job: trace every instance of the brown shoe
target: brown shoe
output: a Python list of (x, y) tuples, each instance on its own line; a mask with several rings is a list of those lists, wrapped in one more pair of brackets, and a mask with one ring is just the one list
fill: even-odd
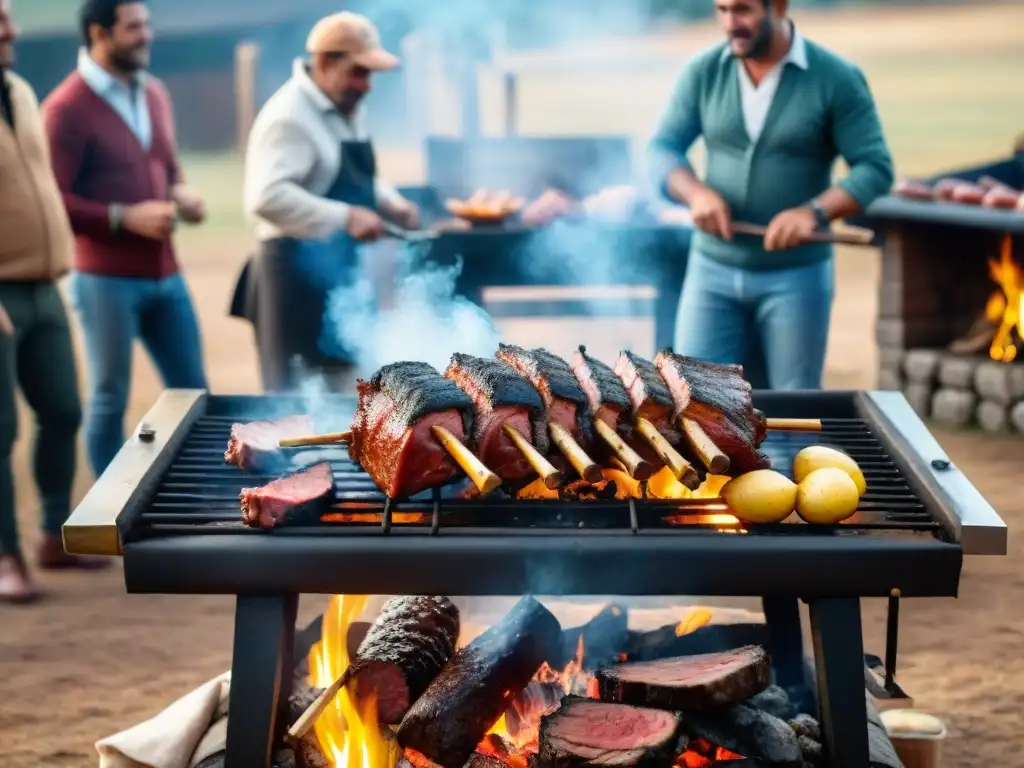
[(106, 568), (110, 565), (109, 558), (91, 557), (69, 554), (64, 549), (62, 538), (59, 534), (53, 534), (45, 533), (39, 544), (37, 552), (37, 559), (39, 567), (44, 570), (61, 570), (65, 569), (98, 570)]
[(24, 562), (20, 555), (0, 554), (0, 602), (20, 604), (32, 602), (40, 597), (40, 593), (31, 581)]

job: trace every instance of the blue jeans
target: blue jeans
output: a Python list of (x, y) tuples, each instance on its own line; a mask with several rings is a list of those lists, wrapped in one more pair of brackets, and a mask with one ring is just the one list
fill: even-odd
[(188, 289), (180, 273), (161, 279), (110, 277), (75, 271), (71, 286), (71, 298), (82, 324), (88, 368), (88, 402), (85, 427), (88, 456), (96, 477), (104, 471), (124, 443), (123, 421), (127, 406), (132, 369), (133, 342), (137, 338), (141, 340), (167, 388), (207, 388), (203, 362), (199, 328)]
[(717, 363), (747, 364), (752, 355), (762, 352), (766, 377), (750, 377), (755, 388), (788, 389), (821, 389), (834, 287), (834, 266), (832, 260), (787, 269), (755, 271), (724, 265), (691, 250), (676, 323), (674, 346), (677, 353)]

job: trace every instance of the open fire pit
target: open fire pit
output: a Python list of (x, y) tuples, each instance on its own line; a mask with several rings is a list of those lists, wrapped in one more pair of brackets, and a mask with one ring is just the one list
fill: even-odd
[[(801, 765), (805, 753), (770, 753), (765, 743), (745, 737), (769, 722), (791, 748), (801, 734), (822, 745), (824, 765), (847, 768), (886, 764), (870, 734), (878, 728), (866, 697), (859, 597), (903, 597), (956, 596), (964, 554), (1006, 554), (1006, 528), (996, 513), (950, 462), (899, 392), (754, 393), (754, 405), (772, 418), (821, 418), (823, 429), (814, 433), (771, 433), (760, 449), (785, 473), (798, 449), (818, 441), (846, 450), (863, 469), (868, 486), (857, 513), (839, 525), (741, 524), (718, 497), (660, 498), (620, 491), (590, 498), (445, 498), (439, 492), (397, 504), (386, 499), (340, 447), (324, 446), (303, 461), (328, 461), (334, 473), (336, 503), (316, 520), (263, 531), (243, 525), (238, 503), (240, 489), (273, 479), (224, 464), (231, 424), (306, 412), (300, 397), (213, 396), (204, 391), (168, 390), (160, 399), (63, 528), (67, 551), (122, 556), (128, 592), (237, 594), (226, 767), (270, 766), (287, 724), (296, 611), (300, 594), (493, 595), (714, 595), (762, 597), (766, 622), (764, 636), (702, 648), (674, 645), (686, 632), (632, 646), (612, 644), (600, 655), (580, 631), (566, 660), (566, 633), (541, 603), (527, 596), (498, 624), (456, 650), (430, 685), (449, 680), (440, 699), (427, 692), (409, 703), (424, 731), (398, 741), (410, 763), (433, 756), (411, 747), (469, 738), (459, 713), (483, 726), (492, 755), (472, 741), (471, 759), (506, 765), (529, 758), (536, 707), (513, 723), (523, 696), (560, 704), (536, 725), (542, 766), (560, 743), (598, 750), (616, 747), (610, 743), (581, 743), (576, 733), (617, 733), (638, 717), (646, 735), (632, 747), (650, 765)], [(348, 662), (339, 653), (358, 602), (350, 596), (334, 602), (306, 682), (328, 686)], [(395, 747), (368, 712), (350, 708), (342, 721), (390, 768)], [(632, 684), (602, 686), (600, 668), (627, 675), (616, 662), (670, 657), (679, 665), (650, 681), (642, 669)], [(671, 688), (707, 687), (710, 678), (715, 705), (673, 714), (679, 700), (662, 703), (653, 695), (659, 679)], [(709, 666), (688, 653), (730, 651), (742, 658), (732, 669), (745, 686), (720, 685), (721, 658)], [(809, 604), (816, 675), (809, 675), (803, 649), (798, 601)], [(479, 704), (460, 669), (475, 670), (499, 697)], [(788, 695), (788, 709), (772, 714), (763, 702), (769, 682)], [(356, 407), (352, 398), (327, 399), (326, 410), (343, 419)], [(895, 663), (895, 613), (890, 631), (889, 676)], [(331, 720), (318, 718), (322, 732)]]

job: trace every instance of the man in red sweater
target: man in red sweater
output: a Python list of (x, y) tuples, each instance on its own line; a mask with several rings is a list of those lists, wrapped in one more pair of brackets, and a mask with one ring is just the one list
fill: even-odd
[(43, 113), (56, 175), (76, 238), (72, 298), (83, 327), (89, 374), (89, 399), (86, 422), (87, 453), (95, 473), (101, 474), (124, 443), (123, 421), (128, 399), (133, 341), (142, 340), (167, 388), (206, 388), (199, 329), (191, 298), (177, 265), (171, 235), (177, 220), (198, 224), (204, 217), (204, 203), (198, 194), (184, 186), (178, 160), (170, 98), (161, 82), (146, 73), (152, 39), (148, 10), (141, 0), (85, 0), (79, 16), (85, 48), (80, 51), (77, 70), (67, 77), (43, 103)]

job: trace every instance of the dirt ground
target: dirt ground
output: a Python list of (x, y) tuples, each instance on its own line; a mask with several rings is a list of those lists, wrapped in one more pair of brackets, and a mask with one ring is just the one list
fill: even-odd
[[(230, 665), (233, 600), (227, 598), (126, 595), (120, 564), (100, 575), (39, 575), (49, 599), (33, 607), (0, 610), (0, 767), (96, 766), (94, 741), (146, 718)], [(902, 609), (899, 680), (923, 708), (944, 718), (950, 729), (945, 765), (964, 767), (1024, 765), (1019, 715), (1024, 705), (1024, 610), (1021, 606), (1022, 572), (1012, 564), (1021, 553), (1021, 541), (1011, 536), (1009, 557), (971, 559), (964, 566), (959, 599), (905, 601)], [(237, 271), (250, 246), (250, 236), (238, 226), (237, 211), (239, 192), (233, 178), (220, 189), (207, 188), (214, 215), (203, 233), (184, 232), (179, 242), (182, 261), (201, 317), (211, 388), (218, 393), (257, 392), (256, 366), (248, 327), (225, 316), (228, 298)], [(872, 387), (876, 360), (874, 325), (878, 253), (842, 252), (838, 259), (837, 294), (828, 353), (828, 387)], [(998, 510), (1012, 530), (1024, 515), (1018, 490), (1024, 444), (1020, 440), (935, 431), (951, 458)], [(938, 141), (935, 122), (922, 138), (902, 124), (911, 118), (898, 110), (897, 95), (907, 84), (907, 70), (885, 78), (880, 58), (867, 68), (891, 123), (897, 156), (924, 170), (1003, 152), (1012, 136), (979, 132), (968, 142), (941, 141), (926, 154), (921, 142)], [(626, 343), (643, 353), (651, 350), (651, 324), (646, 320), (539, 319), (502, 321), (505, 340), (522, 344), (546, 344), (564, 352), (583, 341), (603, 355)], [(999, 35), (1003, 10), (977, 15), (951, 10), (945, 24), (930, 15), (928, 24), (856, 23), (855, 13), (843, 23), (814, 26), (815, 35), (842, 43), (866, 57), (880, 25), (889, 36), (938, 35), (942, 48), (955, 40), (978, 40), (964, 25)], [(34, 542), (37, 506), (27, 466), (28, 439), (21, 440), (16, 457), (20, 516), (27, 547)], [(161, 386), (140, 349), (127, 424), (135, 425), (157, 396)], [(884, 603), (864, 605), (866, 649), (880, 655), (884, 652)], [(383, 158), (386, 173), (416, 177), (418, 159), (397, 155)], [(542, 114), (543, 83), (523, 90), (533, 115)], [(189, 168), (197, 185), (213, 185), (219, 166)], [(324, 598), (307, 598), (300, 611), (306, 620), (323, 607)], [(77, 489), (78, 499), (92, 480), (83, 458)], [(667, 81), (657, 80), (647, 106), (661, 102)], [(650, 109), (640, 109), (630, 130), (647, 125)], [(25, 413), (21, 435), (31, 435), (31, 422)], [(604, 125), (585, 112), (585, 125)], [(1023, 98), (1007, 108), (1019, 110)]]

